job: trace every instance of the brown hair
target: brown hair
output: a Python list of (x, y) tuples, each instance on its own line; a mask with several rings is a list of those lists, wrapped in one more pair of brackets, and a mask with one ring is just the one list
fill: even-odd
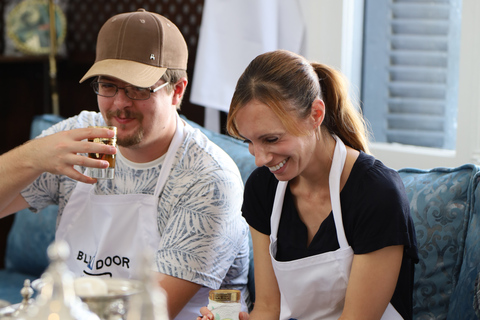
[[(322, 99), (325, 104), (325, 118), (321, 126), (331, 134), (335, 134), (347, 145), (355, 149), (369, 153), (367, 127), (359, 108), (355, 107), (349, 98), (347, 82), (341, 73), (330, 67), (319, 63), (311, 63), (301, 56), (285, 50), (278, 50), (260, 55), (251, 62), (239, 79), (232, 99), (227, 120), (227, 131), (235, 137), (240, 138), (235, 118), (237, 111), (251, 101), (255, 100), (270, 107), (290, 133), (297, 135), (307, 134), (306, 132), (297, 126), (297, 119), (304, 119), (310, 116), (313, 101), (318, 98)], [(292, 113), (298, 118), (291, 117)]]
[[(174, 86), (182, 77), (188, 78), (186, 70), (180, 69), (172, 69), (168, 68), (161, 78), (164, 81), (169, 83), (166, 87), (167, 92), (170, 93), (174, 90)], [(183, 95), (182, 98), (178, 104), (177, 103), (176, 109), (179, 110), (183, 99)]]

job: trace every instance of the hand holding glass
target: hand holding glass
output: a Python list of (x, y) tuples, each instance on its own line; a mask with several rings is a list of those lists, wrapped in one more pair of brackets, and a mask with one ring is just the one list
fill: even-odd
[[(88, 156), (89, 158), (108, 161), (110, 167), (104, 168), (87, 168), (86, 175), (93, 178), (102, 179), (113, 179), (115, 175), (115, 154), (89, 153)], [(110, 145), (116, 147), (116, 136), (117, 128), (114, 126), (89, 126), (89, 128), (106, 128), (115, 132), (114, 137), (110, 138), (89, 138), (88, 140), (89, 142), (100, 143)]]

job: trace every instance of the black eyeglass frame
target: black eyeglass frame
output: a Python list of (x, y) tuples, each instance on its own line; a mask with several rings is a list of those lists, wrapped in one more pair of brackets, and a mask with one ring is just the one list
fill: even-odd
[[(124, 90), (126, 95), (129, 99), (136, 100), (147, 100), (151, 97), (151, 93), (155, 93), (169, 84), (169, 82), (166, 82), (162, 84), (156, 88), (145, 87), (141, 87), (130, 85), (124, 87), (120, 87), (113, 83), (94, 80), (90, 84), (95, 93), (96, 94), (103, 97), (113, 97), (117, 94), (119, 89), (123, 89)], [(128, 88), (144, 89), (148, 89), (149, 94), (147, 98), (135, 98), (130, 96), (128, 92)], [(112, 95), (104, 95), (99, 93), (99, 90), (98, 85), (101, 84), (106, 84), (115, 87), (115, 93)]]

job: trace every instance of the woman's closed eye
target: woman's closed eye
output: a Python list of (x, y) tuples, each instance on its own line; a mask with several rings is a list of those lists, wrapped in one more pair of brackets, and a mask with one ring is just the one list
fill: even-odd
[(274, 143), (278, 141), (279, 139), (276, 137), (272, 137), (270, 138), (266, 138), (264, 139), (265, 143)]
[[(270, 137), (268, 138), (264, 138), (262, 139), (263, 143), (269, 144), (274, 143), (279, 141), (279, 138), (277, 137)], [(248, 144), (252, 144), (252, 141), (244, 138), (242, 141), (244, 143)]]

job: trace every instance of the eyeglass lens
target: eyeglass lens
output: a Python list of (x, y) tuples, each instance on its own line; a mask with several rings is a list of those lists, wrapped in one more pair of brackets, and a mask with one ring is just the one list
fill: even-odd
[(117, 85), (110, 83), (98, 82), (94, 82), (93, 85), (94, 90), (98, 95), (106, 97), (111, 97), (115, 96), (119, 89), (123, 89), (127, 97), (131, 99), (138, 100), (147, 100), (150, 96), (150, 88), (144, 88), (132, 86), (127, 86), (123, 88), (117, 86)]

